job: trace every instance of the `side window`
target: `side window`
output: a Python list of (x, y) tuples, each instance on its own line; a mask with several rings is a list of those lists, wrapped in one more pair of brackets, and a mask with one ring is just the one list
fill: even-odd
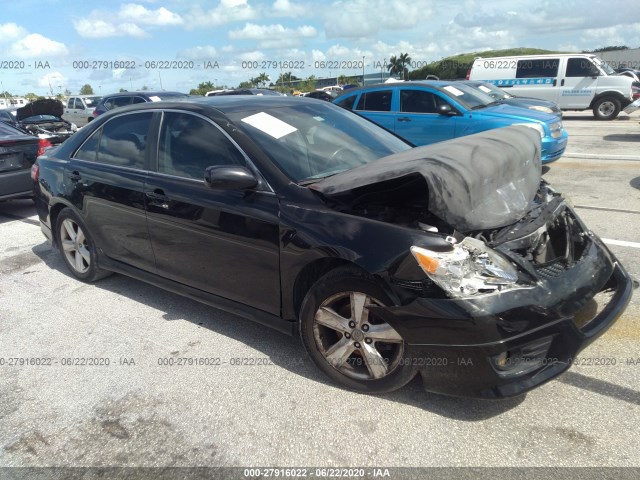
[(566, 76), (569, 77), (585, 77), (596, 76), (600, 74), (596, 66), (586, 58), (569, 58), (567, 63)]
[(392, 90), (384, 90), (382, 91), (364, 92), (359, 99), (356, 110), (375, 111), (391, 111), (391, 102)]
[(74, 108), (84, 110), (85, 108), (83, 103), (81, 99), (80, 98), (76, 98), (75, 101)]
[(137, 97), (133, 97), (133, 101), (132, 102), (133, 104), (146, 103), (146, 100), (144, 98), (136, 96)]
[(356, 99), (358, 95), (350, 95), (345, 98), (335, 103), (339, 106), (348, 110), (352, 110)]
[(115, 97), (113, 100), (113, 108), (121, 107), (126, 106), (131, 104), (132, 97), (128, 96), (123, 96), (121, 97)]
[(74, 108), (74, 98), (69, 98), (68, 102), (67, 103), (67, 108), (72, 109)]
[(437, 113), (437, 106), (442, 103), (444, 103), (438, 96), (430, 92), (418, 90), (401, 90), (400, 95), (400, 109), (402, 112), (419, 113)]
[(549, 58), (543, 59), (524, 59), (517, 62), (516, 78), (531, 78), (552, 77), (556, 77), (558, 73), (559, 59)]
[(140, 169), (144, 168), (145, 161), (146, 143), (149, 127), (153, 115), (152, 111), (119, 116), (107, 122), (102, 128), (103, 132), (99, 144), (97, 162)]
[(82, 145), (75, 153), (73, 157), (77, 159), (92, 161), (96, 161), (97, 148), (99, 143), (102, 131), (102, 127), (93, 133)]
[(244, 158), (240, 152), (226, 136), (215, 126), (205, 119), (188, 113), (172, 112), (164, 112), (159, 141), (158, 164), (158, 171), (162, 173), (200, 180), (204, 179), (204, 173), (207, 167), (217, 165), (241, 165), (245, 163)]

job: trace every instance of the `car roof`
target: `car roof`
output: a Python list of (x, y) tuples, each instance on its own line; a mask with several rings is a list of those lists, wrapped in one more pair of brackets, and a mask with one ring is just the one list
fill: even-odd
[(457, 83), (459, 81), (433, 80), (417, 80), (415, 81), (404, 81), (389, 83), (381, 83), (358, 88), (348, 89), (344, 94), (340, 95), (341, 97), (362, 91), (387, 88), (401, 88), (409, 86), (422, 86), (440, 89), (446, 86)]
[(175, 95), (188, 95), (181, 92), (173, 91), (128, 91), (126, 92), (120, 92), (104, 95), (103, 99), (123, 96), (138, 95), (149, 96), (168, 95), (166, 94)]
[(136, 111), (162, 109), (184, 109), (196, 111), (208, 110), (213, 113), (217, 112), (223, 114), (246, 111), (256, 111), (302, 105), (307, 104), (318, 105), (317, 100), (301, 97), (275, 96), (235, 95), (233, 96), (191, 96), (180, 99), (172, 99), (168, 101), (142, 103), (123, 107), (109, 111), (104, 117), (109, 117), (113, 114)]

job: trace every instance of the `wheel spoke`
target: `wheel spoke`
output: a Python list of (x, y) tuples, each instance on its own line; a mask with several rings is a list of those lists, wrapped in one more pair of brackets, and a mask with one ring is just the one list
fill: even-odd
[(363, 344), (361, 349), (365, 363), (372, 377), (376, 379), (384, 377), (388, 372), (387, 365), (384, 359), (372, 344), (367, 344)]
[(76, 270), (80, 272), (84, 271), (85, 267), (82, 255), (77, 251), (74, 254), (75, 266)]
[(83, 245), (80, 245), (78, 251), (79, 253), (82, 257), (88, 266), (90, 263), (90, 253), (88, 249)]
[(77, 236), (76, 240), (79, 245), (84, 243), (85, 241), (85, 236), (83, 231), (79, 228), (78, 229)]
[(364, 294), (357, 292), (351, 292), (350, 296), (351, 310), (352, 319), (358, 327), (367, 321), (368, 317), (368, 310), (365, 305), (368, 305), (368, 296)]
[(75, 244), (73, 241), (69, 240), (62, 240), (62, 245), (63, 251), (67, 252), (71, 252), (75, 250)]
[(67, 233), (69, 239), (73, 241), (75, 241), (76, 235), (73, 224), (70, 220), (66, 220), (62, 223)]
[(353, 352), (355, 348), (350, 340), (344, 337), (343, 336), (340, 340), (333, 345), (326, 351), (325, 356), (326, 360), (335, 368), (339, 368), (343, 366), (345, 362)]
[(370, 325), (369, 328), (365, 335), (375, 341), (379, 341), (393, 343), (401, 343), (403, 340), (396, 330), (389, 325), (385, 323), (386, 324), (374, 325)]
[(316, 314), (316, 322), (322, 325), (342, 333), (350, 332), (351, 330), (348, 324), (349, 320), (343, 317), (338, 314), (333, 310), (327, 307), (321, 307)]

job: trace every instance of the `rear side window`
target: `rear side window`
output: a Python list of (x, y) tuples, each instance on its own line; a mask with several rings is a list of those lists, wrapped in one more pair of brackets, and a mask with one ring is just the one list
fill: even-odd
[(146, 103), (146, 101), (144, 98), (137, 96), (135, 98), (134, 96), (132, 102), (133, 104)]
[(356, 110), (373, 111), (391, 111), (391, 100), (392, 90), (384, 90), (382, 91), (364, 92), (359, 99)]
[(587, 77), (596, 75), (599, 75), (599, 72), (596, 66), (586, 58), (569, 58), (567, 63), (566, 76), (569, 77)]
[(199, 180), (203, 180), (206, 168), (210, 166), (231, 165), (243, 165), (245, 162), (242, 154), (221, 130), (205, 119), (191, 114), (179, 112), (164, 112), (159, 142), (158, 161), (158, 171), (162, 173)]
[(74, 158), (91, 161), (96, 161), (97, 149), (102, 131), (102, 128), (100, 128), (89, 137), (76, 152), (74, 155)]
[(79, 109), (85, 109), (84, 105), (81, 99), (76, 97), (74, 107), (72, 108)]
[(543, 59), (522, 59), (517, 62), (516, 78), (533, 78), (556, 77), (558, 73), (559, 59), (549, 58)]
[(341, 101), (336, 102), (336, 106), (337, 105), (348, 110), (352, 110), (356, 99), (358, 95), (349, 95), (351, 96), (346, 96), (346, 98), (339, 100)]
[(145, 165), (146, 143), (153, 112), (144, 112), (119, 116), (107, 122), (102, 128), (102, 134), (98, 145), (97, 162), (132, 168), (143, 169)]

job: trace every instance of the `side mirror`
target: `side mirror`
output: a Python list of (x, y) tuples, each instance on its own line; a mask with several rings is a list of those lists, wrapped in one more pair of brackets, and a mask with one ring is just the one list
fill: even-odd
[(211, 188), (223, 190), (246, 190), (254, 188), (258, 185), (258, 179), (250, 170), (243, 166), (210, 166), (205, 171), (204, 180), (207, 186)]
[(449, 104), (442, 104), (437, 106), (437, 113), (441, 115), (455, 115), (456, 113)]

